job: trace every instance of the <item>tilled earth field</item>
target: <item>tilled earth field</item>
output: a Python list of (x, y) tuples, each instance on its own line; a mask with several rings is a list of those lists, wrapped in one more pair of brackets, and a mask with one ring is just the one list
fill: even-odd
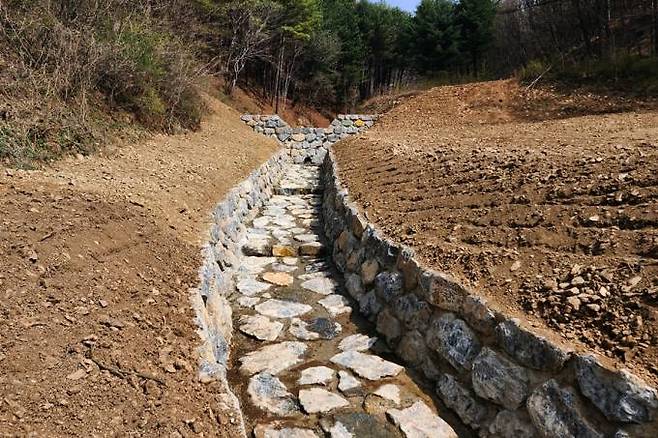
[(651, 101), (633, 105), (628, 100), (584, 94), (566, 96), (547, 89), (527, 91), (508, 81), (431, 89), (394, 107), (369, 133), (343, 142), (335, 147), (340, 170), (353, 198), (385, 234), (414, 248), (423, 261), (458, 278), (491, 301), (497, 307), (530, 320), (534, 326), (553, 328), (556, 335), (606, 356), (651, 382), (658, 383), (658, 115)]

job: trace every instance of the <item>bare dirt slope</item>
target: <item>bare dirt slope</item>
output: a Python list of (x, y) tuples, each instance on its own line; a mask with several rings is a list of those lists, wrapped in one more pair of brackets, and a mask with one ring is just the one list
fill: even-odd
[(423, 261), (454, 275), (507, 311), (527, 318), (538, 326), (549, 326), (557, 335), (612, 358), (654, 383), (658, 381), (658, 115), (654, 104), (587, 94), (563, 95), (551, 90), (524, 90), (510, 81), (435, 88), (396, 105), (368, 134), (341, 143), (336, 149), (341, 171), (354, 198), (387, 235), (415, 248)]
[(230, 425), (218, 386), (198, 382), (195, 349), (198, 343), (188, 289), (197, 285), (200, 248), (211, 210), (229, 188), (241, 180), (276, 150), (276, 143), (254, 133), (239, 120), (239, 114), (213, 99), (210, 103), (213, 112), (200, 132), (170, 137), (158, 136), (149, 141), (88, 158), (67, 160), (43, 171), (0, 170), (0, 395), (0, 436), (24, 436), (33, 432), (39, 436), (153, 436), (230, 435)]

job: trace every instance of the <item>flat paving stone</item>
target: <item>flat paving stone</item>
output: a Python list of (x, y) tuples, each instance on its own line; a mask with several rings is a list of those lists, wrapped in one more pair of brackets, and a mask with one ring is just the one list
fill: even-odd
[(290, 318), (302, 315), (313, 310), (312, 306), (296, 302), (279, 300), (277, 299), (271, 299), (259, 304), (254, 307), (257, 312), (263, 315), (275, 318)]
[(289, 332), (295, 337), (302, 340), (316, 340), (320, 338), (320, 334), (316, 332), (308, 330), (308, 324), (304, 321), (297, 318), (293, 318), (290, 325)]
[(287, 273), (283, 272), (267, 272), (262, 275), (262, 279), (267, 282), (279, 286), (287, 286), (291, 285), (294, 281), (294, 277)]
[(257, 274), (263, 271), (266, 266), (276, 261), (276, 258), (272, 257), (245, 256), (240, 259), (240, 266), (237, 268), (241, 271), (244, 271), (252, 273)]
[(309, 243), (318, 241), (319, 237), (317, 235), (311, 234), (298, 234), (294, 236), (294, 239), (299, 242)]
[(261, 282), (253, 278), (245, 278), (238, 281), (236, 285), (237, 290), (244, 295), (249, 296), (254, 296), (259, 294), (267, 290), (271, 287), (271, 284)]
[(244, 333), (256, 338), (257, 339), (267, 341), (275, 341), (283, 329), (284, 325), (280, 322), (271, 320), (265, 316), (259, 315), (252, 316), (244, 316), (239, 319), (240, 324), (239, 329)]
[(300, 260), (296, 257), (284, 257), (283, 256), (282, 261), (285, 265), (292, 266), (296, 267), (298, 265), (299, 261)]
[(311, 331), (315, 332), (319, 334), (320, 338), (328, 340), (334, 338), (341, 333), (342, 329), (340, 324), (327, 318), (318, 317), (320, 318), (315, 318), (309, 321), (307, 328)]
[(395, 425), (399, 426), (406, 438), (457, 438), (457, 435), (450, 425), (433, 412), (424, 402), (417, 401), (410, 407), (402, 410), (396, 409), (390, 409), (386, 413)]
[(261, 216), (255, 219), (254, 218), (253, 225), (255, 227), (260, 228), (264, 227), (270, 223), (270, 218), (269, 218), (265, 216)]
[(280, 428), (276, 428), (276, 426), (266, 425), (258, 425), (254, 430), (254, 434), (255, 438), (318, 438), (318, 436), (313, 430), (302, 428), (292, 428), (286, 427)]
[(355, 436), (340, 422), (336, 422), (328, 431), (331, 438), (351, 438)]
[(335, 375), (336, 375), (336, 371), (332, 369), (325, 366), (318, 366), (316, 367), (312, 367), (302, 370), (300, 378), (297, 383), (301, 385), (309, 385), (318, 384), (325, 385), (333, 380)]
[(275, 263), (270, 266), (273, 271), (290, 273), (295, 271), (296, 269), (297, 271), (297, 266), (292, 266), (280, 263)]
[(334, 317), (346, 313), (351, 314), (352, 308), (349, 304), (349, 302), (344, 296), (336, 294), (332, 294), (321, 300), (319, 302), (327, 311), (330, 315)]
[(346, 337), (339, 342), (338, 348), (342, 351), (365, 351), (369, 349), (377, 342), (378, 338), (376, 337), (370, 337), (366, 335), (362, 334), (355, 334)]
[(346, 371), (340, 370), (338, 373), (339, 377), (339, 381), (338, 388), (341, 392), (347, 392), (351, 390), (355, 389), (361, 386), (361, 382), (351, 374)]
[(268, 345), (256, 351), (248, 353), (240, 358), (241, 365), (240, 370), (243, 374), (252, 375), (261, 372), (266, 371), (271, 374), (275, 375), (301, 362), (301, 358), (307, 350), (306, 344), (300, 342), (290, 341), (285, 341), (277, 344)]
[(381, 386), (376, 390), (372, 393), (380, 397), (393, 402), (398, 406), (400, 402), (400, 390), (398, 386), (393, 384), (386, 384)]
[(295, 397), (290, 393), (282, 382), (276, 377), (268, 373), (264, 372), (255, 375), (251, 377), (248, 385), (247, 391), (253, 404), (261, 409), (277, 415), (286, 416), (294, 415), (300, 411), (299, 405)]
[(384, 419), (378, 416), (374, 416), (366, 413), (358, 413), (354, 413), (338, 414), (334, 415), (335, 422), (342, 424), (355, 438), (399, 438), (400, 434), (393, 425), (389, 423)]
[(253, 239), (244, 244), (242, 248), (243, 253), (248, 256), (267, 256), (271, 254), (272, 245), (269, 240), (265, 239)]
[(319, 277), (317, 278), (313, 278), (309, 280), (303, 282), (301, 285), (303, 288), (322, 295), (330, 295), (334, 293), (335, 289), (335, 282), (329, 278), (323, 277)]
[(237, 299), (238, 304), (242, 307), (248, 308), (252, 308), (257, 304), (260, 302), (260, 298), (256, 297), (242, 296)]
[(392, 362), (387, 361), (377, 356), (362, 353), (355, 351), (346, 351), (333, 356), (330, 360), (334, 363), (341, 365), (354, 371), (360, 376), (373, 381), (379, 380), (384, 377), (395, 376), (403, 370), (403, 367)]
[(349, 402), (341, 396), (321, 388), (312, 388), (308, 389), (303, 389), (299, 391), (299, 400), (305, 412), (310, 414), (317, 413), (324, 413), (339, 408), (344, 407), (349, 405)]

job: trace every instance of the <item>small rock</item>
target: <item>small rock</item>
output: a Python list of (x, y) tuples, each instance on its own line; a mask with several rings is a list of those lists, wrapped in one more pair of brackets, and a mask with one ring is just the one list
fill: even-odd
[(393, 384), (386, 384), (381, 386), (375, 391), (372, 393), (385, 399), (394, 402), (397, 406), (400, 402), (400, 390), (398, 386)]
[(574, 310), (577, 311), (580, 309), (581, 304), (581, 300), (578, 298), (574, 296), (567, 298), (567, 302), (571, 305)]
[(278, 257), (297, 257), (297, 250), (293, 246), (287, 245), (274, 245), (272, 248), (272, 255)]
[(300, 342), (286, 341), (281, 343), (265, 346), (259, 350), (248, 353), (240, 358), (241, 365), (240, 370), (243, 374), (252, 375), (264, 371), (274, 375), (301, 362), (301, 357), (306, 352), (307, 348), (306, 344)]
[(316, 366), (318, 367), (313, 367), (302, 370), (300, 379), (298, 380), (298, 384), (303, 385), (320, 384), (325, 385), (333, 380), (335, 374), (334, 370), (325, 366)]
[(344, 296), (336, 294), (332, 294), (321, 300), (319, 300), (319, 304), (323, 306), (331, 316), (335, 317), (341, 314), (347, 313), (351, 313), (352, 309), (349, 304), (349, 302)]
[(288, 416), (300, 411), (295, 398), (292, 394), (288, 392), (286, 387), (279, 379), (268, 373), (264, 372), (255, 375), (251, 377), (248, 385), (247, 391), (253, 404), (261, 409), (265, 410), (277, 415)]
[(288, 286), (293, 283), (294, 279), (291, 275), (284, 272), (268, 272), (262, 275), (262, 279), (267, 282), (279, 286)]
[(277, 338), (283, 329), (284, 326), (281, 322), (273, 321), (266, 317), (261, 315), (255, 315), (253, 316), (244, 316), (240, 318), (240, 325), (239, 329), (243, 332), (260, 340), (273, 341)]
[(458, 436), (452, 428), (426, 405), (422, 401), (417, 401), (410, 407), (402, 410), (394, 409), (390, 409), (386, 413), (396, 426), (399, 426), (406, 438), (457, 438)]
[(513, 262), (513, 263), (510, 268), (510, 271), (513, 272), (514, 272), (520, 269), (521, 267), (521, 262), (517, 260), (518, 261)]
[(347, 351), (336, 355), (331, 358), (331, 362), (338, 364), (351, 369), (359, 375), (370, 380), (378, 380), (385, 377), (398, 375), (403, 369), (400, 365), (384, 360), (377, 356), (370, 355), (355, 351)]
[(318, 278), (313, 278), (302, 283), (301, 286), (305, 289), (309, 290), (322, 295), (330, 295), (334, 293), (335, 289), (335, 283), (332, 279), (325, 277), (316, 277)]
[(308, 389), (303, 389), (299, 391), (299, 399), (302, 406), (306, 412), (310, 414), (317, 413), (324, 413), (342, 407), (348, 406), (349, 402), (341, 396), (321, 388), (312, 388)]
[(342, 370), (338, 372), (339, 377), (339, 381), (338, 388), (340, 391), (345, 393), (361, 386), (361, 382), (351, 374), (348, 372)]
[(295, 302), (278, 300), (276, 299), (270, 299), (255, 306), (255, 310), (259, 313), (263, 315), (275, 318), (290, 318), (302, 315), (313, 310), (311, 306), (304, 304)]
[(370, 337), (366, 335), (360, 334), (355, 334), (346, 337), (340, 341), (338, 348), (342, 351), (364, 351), (369, 349), (377, 342), (377, 337)]

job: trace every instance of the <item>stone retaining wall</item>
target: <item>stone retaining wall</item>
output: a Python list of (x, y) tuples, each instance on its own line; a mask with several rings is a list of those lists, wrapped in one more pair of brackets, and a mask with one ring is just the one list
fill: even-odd
[(376, 324), (377, 330), (406, 364), (421, 371), (435, 386), (436, 394), (482, 437), (500, 437), (519, 438), (540, 436), (551, 437), (658, 437), (658, 396), (656, 391), (626, 371), (615, 371), (592, 355), (577, 353), (567, 345), (560, 344), (495, 310), (483, 299), (472, 293), (447, 275), (422, 267), (410, 249), (385, 239), (364, 217), (349, 199), (348, 193), (341, 183), (331, 150), (323, 162), (322, 173), (325, 187), (323, 210), (327, 239), (333, 243), (332, 258), (344, 277), (347, 291), (359, 304), (361, 312)]
[(244, 115), (240, 118), (257, 132), (276, 139), (288, 149), (294, 163), (310, 162), (314, 164), (321, 164), (329, 148), (336, 142), (348, 136), (356, 134), (365, 130), (372, 126), (379, 116), (373, 115), (351, 115), (339, 115), (333, 120), (328, 128), (299, 127), (293, 128), (277, 115)]
[(226, 394), (224, 409), (231, 414), (231, 423), (235, 429), (230, 436), (245, 436), (243, 421), (238, 401), (228, 386), (226, 375), (233, 329), (232, 324), (232, 312), (227, 297), (233, 290), (233, 273), (236, 268), (246, 230), (245, 223), (251, 221), (265, 201), (272, 197), (274, 184), (279, 180), (286, 165), (290, 162), (287, 151), (280, 151), (257, 169), (245, 180), (229, 192), (222, 202), (217, 205), (213, 213), (213, 221), (208, 242), (203, 249), (203, 264), (200, 270), (200, 286), (192, 291), (192, 300), (202, 341), (199, 350), (200, 378), (204, 381), (217, 380), (221, 383)]

